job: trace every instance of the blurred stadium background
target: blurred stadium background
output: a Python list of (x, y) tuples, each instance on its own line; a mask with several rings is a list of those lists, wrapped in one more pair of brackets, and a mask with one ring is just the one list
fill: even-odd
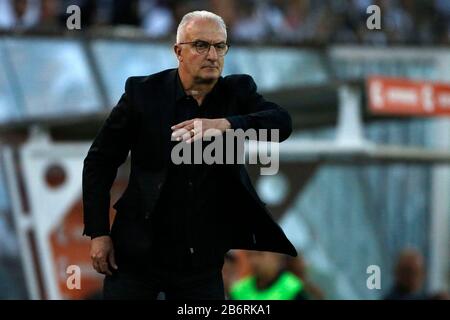
[[(95, 296), (102, 278), (90, 268), (88, 253), (89, 239), (82, 237), (81, 172), (83, 158), (95, 133), (122, 93), (125, 80), (129, 75), (144, 75), (177, 66), (172, 50), (177, 23), (185, 13), (198, 9), (210, 10), (222, 16), (228, 25), (231, 49), (226, 58), (224, 74), (247, 73), (254, 77), (261, 93), (286, 107), (294, 119), (294, 134), (280, 149), (280, 173), (275, 176), (258, 177), (256, 166), (248, 167), (259, 193), (303, 256), (309, 278), (323, 293), (325, 299), (381, 299), (394, 285), (393, 269), (400, 250), (413, 247), (423, 255), (425, 263), (424, 292), (448, 291), (450, 283), (450, 128), (448, 95), (440, 112), (434, 112), (418, 101), (415, 111), (376, 113), (370, 107), (370, 76), (394, 77), (407, 86), (407, 78), (432, 87), (436, 83), (450, 83), (450, 0), (339, 0), (233, 0), (168, 1), (160, 0), (0, 0), (0, 299), (84, 299)], [(66, 27), (66, 9), (71, 3), (81, 7), (81, 30), (68, 31)], [(82, 272), (82, 290), (69, 290), (66, 285), (68, 265), (79, 265)], [(366, 9), (371, 3), (381, 7), (381, 30), (368, 30)], [(370, 290), (366, 284), (369, 265), (378, 265), (381, 271), (381, 289)], [(127, 168), (125, 164), (120, 171), (111, 196), (116, 200), (126, 184)], [(245, 273), (245, 253), (235, 252), (235, 256), (244, 261), (237, 266), (239, 275)]]

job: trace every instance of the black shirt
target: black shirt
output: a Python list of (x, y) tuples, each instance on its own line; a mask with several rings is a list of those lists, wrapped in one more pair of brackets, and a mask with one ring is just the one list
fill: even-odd
[[(151, 255), (151, 266), (179, 270), (195, 267), (197, 258), (203, 258), (201, 265), (206, 267), (223, 264), (223, 252), (212, 243), (206, 250), (204, 242), (200, 247), (199, 242), (210, 241), (215, 223), (219, 223), (216, 216), (220, 214), (220, 209), (224, 190), (221, 190), (222, 168), (218, 165), (194, 164), (194, 145), (199, 142), (190, 145), (191, 151), (191, 164), (175, 164), (170, 161), (167, 177), (163, 187), (153, 215), (155, 228)], [(213, 111), (217, 88), (217, 84), (205, 98), (200, 107), (197, 102), (192, 96), (188, 96), (183, 89), (179, 76), (176, 76), (175, 108), (174, 117), (172, 125), (194, 118), (214, 118)], [(171, 141), (172, 148), (180, 142)], [(208, 143), (202, 140), (203, 150)]]

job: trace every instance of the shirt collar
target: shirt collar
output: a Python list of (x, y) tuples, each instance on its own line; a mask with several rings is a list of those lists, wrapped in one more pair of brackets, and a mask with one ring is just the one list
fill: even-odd
[[(188, 96), (185, 91), (183, 86), (177, 69), (176, 73), (175, 94), (175, 101), (177, 102), (182, 99)], [(223, 78), (221, 75), (218, 80), (212, 89), (207, 95), (212, 95), (218, 88), (223, 79)]]

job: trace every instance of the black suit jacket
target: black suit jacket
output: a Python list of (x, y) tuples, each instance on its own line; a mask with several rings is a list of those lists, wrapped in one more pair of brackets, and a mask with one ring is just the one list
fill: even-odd
[[(126, 82), (124, 93), (98, 133), (84, 161), (83, 176), (84, 234), (90, 236), (110, 234), (109, 210), (110, 206), (110, 189), (116, 176), (118, 167), (124, 162), (131, 150), (131, 169), (128, 186), (120, 199), (114, 204), (117, 214), (111, 230), (111, 234), (117, 254), (136, 256), (142, 255), (150, 247), (152, 226), (152, 213), (165, 180), (171, 151), (170, 147), (172, 119), (174, 114), (176, 69), (172, 69), (144, 77), (130, 77)], [(221, 246), (225, 249), (245, 249), (278, 252), (296, 256), (296, 251), (254, 190), (244, 165), (226, 165), (230, 175), (227, 181), (229, 193), (227, 203), (221, 206), (227, 217), (220, 225), (221, 230), (216, 230), (223, 241), (217, 243), (205, 241), (205, 246)], [(279, 129), (280, 141), (286, 140), (291, 132), (291, 119), (288, 113), (276, 104), (266, 101), (257, 91), (256, 85), (249, 75), (232, 75), (225, 77), (221, 77), (216, 85), (221, 92), (222, 98), (216, 108), (215, 118), (227, 118), (234, 129)]]

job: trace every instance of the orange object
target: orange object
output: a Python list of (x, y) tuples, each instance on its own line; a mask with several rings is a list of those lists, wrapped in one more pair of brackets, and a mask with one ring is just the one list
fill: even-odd
[(401, 78), (392, 78), (386, 77), (374, 76), (368, 78), (367, 82), (368, 102), (369, 108), (372, 113), (377, 114), (408, 115), (431, 116), (446, 116), (450, 115), (450, 84), (422, 81), (417, 81)]

